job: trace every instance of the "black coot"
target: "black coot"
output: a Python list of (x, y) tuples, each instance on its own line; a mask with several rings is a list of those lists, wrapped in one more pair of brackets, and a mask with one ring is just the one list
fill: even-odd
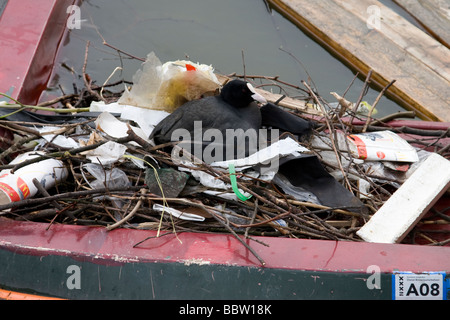
[[(180, 131), (174, 132), (178, 129), (184, 129), (183, 132), (188, 132), (191, 139), (202, 145), (202, 150), (213, 141), (220, 144), (229, 145), (231, 141), (226, 141), (227, 133), (249, 132), (254, 130), (256, 136), (261, 126), (261, 113), (259, 107), (255, 101), (266, 103), (266, 100), (254, 90), (250, 83), (240, 80), (233, 80), (224, 85), (219, 96), (208, 97), (188, 102), (181, 106), (157, 125), (150, 136), (157, 145), (173, 141), (178, 141)], [(202, 135), (209, 129), (216, 129), (212, 133), (220, 132), (223, 140), (215, 141), (217, 139), (206, 138)], [(247, 143), (244, 153), (239, 152), (235, 149), (232, 157), (240, 157), (248, 155), (251, 151), (247, 150)], [(227, 150), (223, 159), (215, 158), (215, 160), (226, 160), (231, 157), (225, 155), (231, 150)], [(198, 136), (194, 137), (194, 133), (201, 133), (200, 142)], [(242, 145), (236, 146), (234, 141), (233, 146), (242, 149)], [(227, 129), (233, 130), (227, 132)]]

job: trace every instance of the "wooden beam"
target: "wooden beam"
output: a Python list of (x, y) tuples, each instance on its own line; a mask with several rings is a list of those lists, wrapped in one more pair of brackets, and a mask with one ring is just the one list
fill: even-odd
[(417, 20), (431, 35), (448, 48), (450, 48), (450, 3), (446, 0), (425, 0), (427, 1), (419, 0), (414, 1), (408, 0), (393, 0), (395, 2)]
[[(407, 109), (416, 111), (422, 119), (436, 121), (450, 121), (450, 69), (450, 50), (376, 0), (325, 0), (312, 2), (305, 0), (268, 0), (271, 4), (327, 49), (332, 52), (345, 63), (366, 76), (370, 70), (374, 71), (372, 78), (374, 84), (383, 87), (393, 80), (398, 80), (388, 91), (389, 96)], [(379, 28), (372, 27), (368, 22), (372, 17), (367, 8), (379, 8)]]
[[(427, 66), (445, 79), (450, 80), (450, 52), (446, 47), (438, 44), (435, 40), (425, 33), (411, 24), (393, 11), (384, 6), (380, 11), (382, 22), (380, 25), (380, 32), (388, 39), (412, 56), (423, 62)], [(378, 6), (378, 1), (370, 1), (372, 0), (360, 1), (334, 0), (334, 1), (360, 19), (364, 21), (368, 20), (367, 8), (374, 5)], [(447, 31), (450, 33), (450, 29)]]

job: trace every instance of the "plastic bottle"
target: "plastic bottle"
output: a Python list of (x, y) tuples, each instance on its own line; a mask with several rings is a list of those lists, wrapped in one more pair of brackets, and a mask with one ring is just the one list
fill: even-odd
[[(5, 204), (26, 199), (26, 198), (33, 197), (38, 191), (32, 180), (35, 178), (42, 184), (45, 189), (49, 189), (56, 185), (56, 183), (65, 180), (68, 175), (68, 170), (60, 160), (50, 158), (45, 160), (30, 164), (18, 169), (12, 175), (10, 169), (5, 169), (0, 172), (0, 204)], [(43, 152), (34, 152), (34, 151), (19, 155), (9, 164), (17, 164), (26, 160), (34, 158), (44, 154)]]

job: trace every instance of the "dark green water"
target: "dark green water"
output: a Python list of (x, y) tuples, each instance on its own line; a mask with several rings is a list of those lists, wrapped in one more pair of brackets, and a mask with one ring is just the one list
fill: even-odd
[[(81, 6), (81, 29), (72, 29), (59, 54), (51, 87), (50, 94), (61, 95), (61, 88), (66, 94), (73, 93), (73, 83), (80, 89), (84, 86), (81, 77), (87, 40), (90, 44), (86, 73), (99, 84), (103, 84), (116, 67), (123, 67), (122, 71), (115, 74), (109, 81), (113, 82), (122, 79), (131, 81), (133, 75), (140, 66), (142, 62), (128, 58), (124, 55), (119, 56), (116, 51), (104, 45), (101, 36), (111, 45), (135, 56), (144, 58), (153, 50), (162, 62), (187, 58), (193, 61), (212, 65), (219, 73), (228, 74), (235, 72), (241, 74), (244, 70), (243, 66), (242, 51), (245, 58), (246, 74), (272, 76), (279, 75), (281, 80), (301, 86), (301, 80), (307, 80), (309, 75), (320, 95), (330, 102), (336, 101), (328, 92), (333, 91), (343, 94), (354, 78), (353, 72), (307, 36), (293, 24), (275, 11), (269, 11), (263, 0), (193, 0), (187, 1), (165, 0), (85, 0)], [(383, 97), (377, 107), (379, 117), (403, 110), (399, 105)], [(356, 101), (363, 87), (363, 79), (357, 79), (346, 96), (350, 101)], [(374, 102), (378, 94), (377, 90), (371, 89), (364, 99), (370, 103)], [(70, 71), (62, 65), (72, 68), (74, 72)]]

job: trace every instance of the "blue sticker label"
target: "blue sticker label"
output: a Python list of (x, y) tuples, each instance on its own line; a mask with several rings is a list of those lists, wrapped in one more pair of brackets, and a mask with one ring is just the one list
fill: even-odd
[(397, 272), (392, 275), (392, 298), (395, 300), (447, 300), (447, 289), (446, 272), (426, 272), (422, 273), (402, 272)]

